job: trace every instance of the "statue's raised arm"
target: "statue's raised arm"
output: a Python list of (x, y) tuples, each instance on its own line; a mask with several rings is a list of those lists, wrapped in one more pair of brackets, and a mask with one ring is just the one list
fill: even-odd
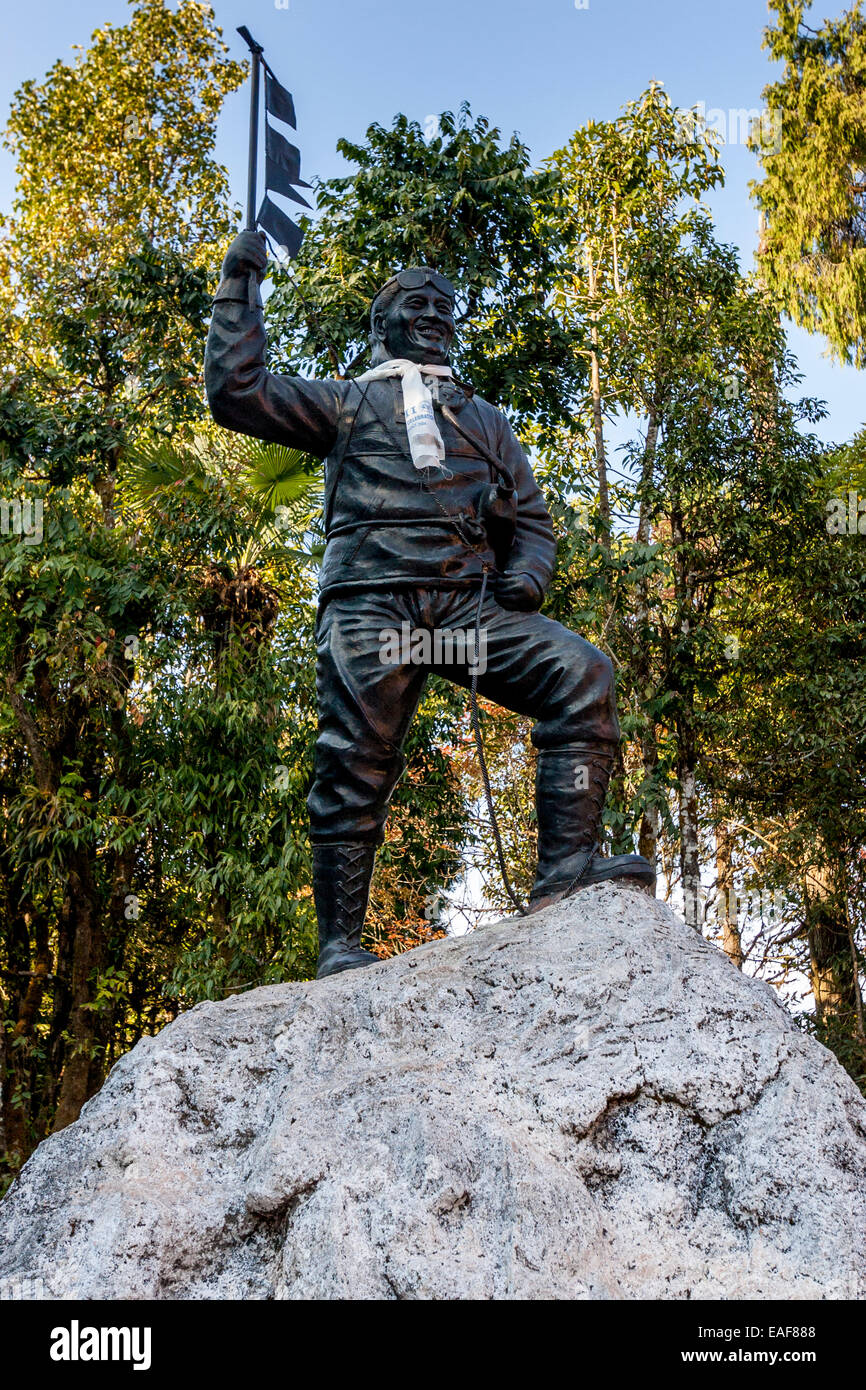
[(313, 381), (268, 373), (266, 366), (266, 340), (260, 286), (268, 258), (263, 234), (247, 229), (235, 237), (224, 260), (221, 280), (217, 290), (205, 354), (205, 385), (213, 418), (224, 427), (271, 442), (298, 448), (323, 460), (334, 447), (345, 384), (330, 379)]

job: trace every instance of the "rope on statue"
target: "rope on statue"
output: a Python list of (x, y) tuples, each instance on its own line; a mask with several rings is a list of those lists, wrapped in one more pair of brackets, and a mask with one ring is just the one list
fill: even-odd
[(475, 620), (474, 653), (474, 666), (470, 688), (470, 706), (471, 720), (487, 806), (494, 837), (499, 866), (506, 893), (521, 916), (529, 915), (527, 905), (522, 902), (512, 887), (507, 870), (501, 836), (495, 811), (489, 775), (483, 745), (477, 694), (481, 618), (488, 580), (488, 570), (485, 565)]

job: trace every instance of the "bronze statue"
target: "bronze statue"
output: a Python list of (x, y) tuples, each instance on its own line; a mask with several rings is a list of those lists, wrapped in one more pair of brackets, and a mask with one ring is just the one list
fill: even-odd
[[(318, 978), (377, 960), (360, 946), (376, 849), (383, 838), (388, 803), (404, 765), (401, 750), (429, 671), (467, 687), (475, 674), (480, 695), (534, 720), (539, 863), (529, 906), (533, 911), (590, 884), (622, 878), (652, 890), (655, 870), (641, 855), (603, 857), (597, 848), (602, 811), (619, 733), (611, 661), (581, 637), (538, 612), (554, 568), (555, 546), (552, 523), (526, 457), (503, 414), (452, 376), (448, 363), (454, 331), (454, 290), (445, 277), (425, 266), (402, 271), (380, 288), (371, 307), (373, 367), (359, 378), (314, 380), (269, 374), (259, 285), (267, 263), (262, 234), (245, 230), (231, 243), (215, 301), (204, 370), (214, 420), (230, 429), (297, 448), (325, 460), (325, 548), (317, 623), (319, 725), (309, 805), (320, 950)], [(463, 646), (444, 650), (442, 634), (466, 634)], [(467, 634), (483, 632), (483, 659)]]

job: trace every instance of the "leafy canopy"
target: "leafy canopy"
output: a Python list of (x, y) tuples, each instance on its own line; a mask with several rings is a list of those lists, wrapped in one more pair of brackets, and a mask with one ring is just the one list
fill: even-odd
[(763, 91), (768, 107), (781, 113), (779, 149), (765, 148), (755, 141), (764, 177), (751, 186), (765, 220), (760, 255), (762, 272), (784, 311), (800, 326), (826, 336), (831, 356), (860, 368), (866, 361), (866, 20), (859, 0), (837, 20), (825, 20), (817, 30), (806, 25), (803, 14), (810, 8), (803, 0), (770, 0), (778, 22), (766, 30), (764, 42), (774, 60), (784, 62), (783, 76)]
[(523, 417), (557, 419), (582, 369), (571, 339), (550, 309), (547, 290), (555, 268), (558, 240), (552, 174), (531, 170), (528, 149), (515, 135), (506, 143), (484, 117), (473, 118), (466, 103), (456, 117), (448, 111), (439, 116), (437, 133), (428, 141), (418, 123), (398, 114), (390, 129), (373, 123), (363, 144), (340, 139), (337, 149), (357, 167), (355, 173), (319, 184), (319, 217), (307, 231), (298, 261), (275, 275), (275, 290), (268, 307), (273, 346), (291, 363), (342, 375), (359, 369), (369, 354), (369, 310), (374, 294), (396, 269), (419, 264), (431, 265), (451, 278), (458, 292), (457, 339), (453, 356), (455, 368), (483, 394)]

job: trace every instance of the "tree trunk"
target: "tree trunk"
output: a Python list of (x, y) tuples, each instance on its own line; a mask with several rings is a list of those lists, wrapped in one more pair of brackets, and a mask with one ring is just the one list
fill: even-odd
[[(660, 821), (658, 808), (654, 805), (646, 808), (642, 813), (638, 838), (638, 852), (656, 867), (657, 862)], [(641, 742), (642, 766), (645, 784), (654, 782), (658, 762), (658, 746), (655, 725), (647, 720)]]
[(628, 813), (627, 794), (627, 781), (624, 757), (623, 743), (618, 743), (615, 750), (606, 803), (609, 818), (613, 821), (610, 850), (611, 854), (633, 853), (633, 840)]
[(98, 1087), (101, 1075), (98, 1017), (92, 1006), (95, 977), (102, 963), (103, 945), (97, 898), (86, 856), (80, 854), (69, 876), (71, 908), (71, 985), (68, 1030), (68, 1039), (64, 1048), (64, 1062), (57, 1107), (52, 1128), (55, 1133), (78, 1118), (82, 1106)]
[[(651, 637), (649, 626), (649, 581), (642, 577), (637, 588), (635, 673), (640, 700), (648, 700), (653, 693)], [(638, 851), (655, 866), (657, 861), (660, 820), (658, 808), (650, 805), (642, 814), (638, 839)], [(644, 784), (654, 785), (658, 764), (658, 739), (655, 721), (646, 715), (640, 743)], [(642, 481), (648, 481), (652, 474), (658, 437), (658, 419), (654, 412), (649, 417), (642, 469)], [(641, 495), (640, 516), (636, 539), (643, 543), (649, 543), (651, 530), (645, 498)]]
[(678, 771), (679, 785), (679, 810), (681, 850), (681, 871), (685, 919), (688, 924), (701, 933), (700, 853), (695, 766), (690, 750), (686, 749), (680, 756)]
[(810, 959), (810, 974), (819, 1034), (854, 1075), (866, 1069), (866, 1039), (863, 1028), (863, 1004), (858, 975), (858, 963), (850, 929), (844, 864), (826, 851), (821, 862), (807, 872), (805, 883), (806, 920)]
[(636, 539), (644, 544), (651, 540), (651, 528), (647, 495), (647, 490), (652, 479), (659, 432), (659, 418), (655, 409), (651, 409), (648, 417), (646, 437), (641, 472), (641, 491), (638, 529)]
[(35, 1132), (34, 1109), (34, 1072), (32, 1051), (27, 1045), (33, 1037), (43, 996), (51, 978), (52, 959), (47, 919), (26, 902), (11, 925), (9, 962), (16, 975), (11, 983), (7, 1025), (3, 1030), (3, 1056), (0, 1062), (0, 1084), (2, 1088), (2, 1136), (0, 1151), (5, 1151), (13, 1169), (27, 1157), (32, 1147)]
[(740, 930), (737, 915), (733, 857), (734, 837), (725, 821), (720, 821), (716, 828), (716, 870), (717, 906), (723, 949), (731, 961), (742, 971), (743, 965), (743, 955)]
[[(596, 312), (590, 311), (590, 383), (592, 407), (592, 414), (599, 501), (599, 511), (606, 531), (610, 525), (610, 509), (604, 438), (604, 430), (599, 361), (599, 338)], [(586, 255), (588, 287), (590, 300), (594, 302), (597, 292), (597, 276), (591, 250), (587, 248)]]

